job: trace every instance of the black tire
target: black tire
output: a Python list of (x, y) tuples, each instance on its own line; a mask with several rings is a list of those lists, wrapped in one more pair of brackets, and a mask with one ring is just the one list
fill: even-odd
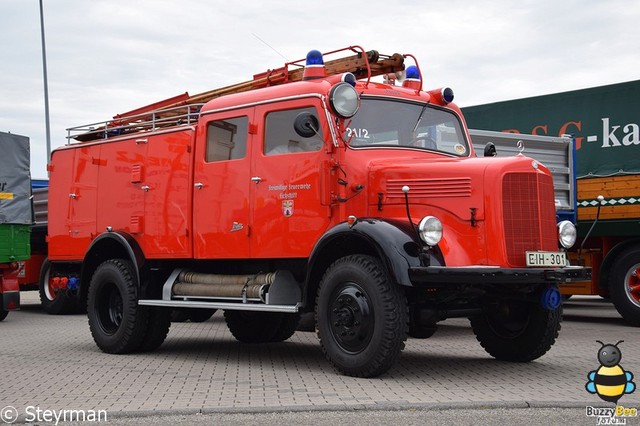
[(0, 306), (0, 321), (2, 321), (7, 317), (9, 312), (8, 311), (4, 309)]
[(433, 336), (437, 330), (437, 325), (435, 324), (427, 326), (425, 325), (410, 324), (408, 333), (410, 337), (420, 339), (424, 339), (429, 338)]
[(155, 350), (162, 345), (168, 334), (171, 324), (171, 309), (159, 307), (148, 307), (148, 313), (149, 317), (147, 331), (139, 348), (138, 351), (143, 352), (150, 352)]
[(300, 320), (300, 314), (295, 314), (281, 313), (281, 321), (279, 326), (278, 326), (274, 335), (270, 340), (272, 342), (282, 342), (287, 340), (294, 335), (298, 327)]
[(404, 346), (408, 331), (409, 310), (405, 294), (401, 287), (392, 282), (379, 260), (368, 255), (350, 255), (337, 260), (326, 271), (321, 281), (316, 300), (316, 325), (322, 349), (325, 356), (333, 365), (335, 369), (345, 375), (359, 377), (375, 377), (387, 371), (396, 363)]
[(315, 323), (315, 312), (306, 312), (301, 314), (297, 329), (297, 331), (310, 332), (316, 332)]
[(218, 309), (183, 308), (185, 309), (176, 309), (172, 310), (171, 315), (171, 322), (183, 322), (190, 321), (196, 323), (204, 322), (210, 319), (215, 313)]
[(229, 310), (225, 310), (224, 315), (227, 325), (232, 335), (239, 341), (245, 343), (261, 343), (272, 342), (282, 323), (282, 313)]
[(470, 318), (472, 329), (481, 345), (490, 355), (499, 360), (515, 362), (529, 362), (542, 356), (550, 349), (558, 335), (561, 325), (562, 306), (552, 310), (547, 310), (538, 302), (512, 301), (505, 301), (489, 308), (485, 314)]
[(189, 320), (189, 314), (188, 309), (173, 309), (171, 313), (171, 322), (178, 322), (180, 323), (185, 322)]
[(213, 316), (217, 310), (215, 309), (191, 309), (189, 313), (188, 319), (192, 322), (197, 323), (205, 322)]
[(612, 265), (611, 273), (609, 279), (609, 292), (612, 301), (617, 310), (627, 323), (633, 326), (640, 327), (640, 248), (635, 247), (621, 253)]
[(88, 292), (88, 316), (91, 333), (98, 347), (104, 352), (118, 354), (131, 353), (141, 347), (147, 331), (149, 309), (137, 306), (137, 283), (133, 266), (130, 261), (119, 259), (114, 259), (103, 262), (93, 274)]
[(75, 298), (70, 296), (65, 293), (55, 293), (49, 285), (49, 278), (51, 270), (51, 265), (47, 258), (45, 259), (41, 267), (39, 285), (39, 294), (42, 308), (46, 313), (53, 315), (57, 315), (74, 313), (78, 312), (78, 304)]

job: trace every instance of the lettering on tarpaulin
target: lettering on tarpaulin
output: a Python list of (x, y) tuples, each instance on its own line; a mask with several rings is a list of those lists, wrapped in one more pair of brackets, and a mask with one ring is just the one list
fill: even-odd
[[(624, 124), (612, 123), (609, 117), (601, 117), (602, 130), (601, 139), (598, 134), (575, 138), (577, 151), (582, 148), (582, 142), (586, 139), (586, 143), (597, 143), (600, 139), (601, 143), (601, 148), (610, 148), (640, 145), (640, 125), (637, 123), (628, 123)], [(559, 129), (558, 136), (565, 134), (571, 134), (575, 131), (581, 132), (583, 125), (582, 121), (566, 121)], [(545, 136), (549, 134), (549, 130), (548, 125), (537, 125), (532, 128), (531, 134)], [(512, 133), (522, 133), (517, 129), (506, 129), (502, 131)]]
[[(610, 124), (610, 119), (608, 117), (600, 119), (602, 120), (603, 139), (602, 142), (602, 148), (638, 145), (640, 144), (640, 126), (635, 123), (629, 123), (624, 125), (620, 124)], [(588, 136), (587, 141), (592, 142), (596, 140), (594, 136)]]

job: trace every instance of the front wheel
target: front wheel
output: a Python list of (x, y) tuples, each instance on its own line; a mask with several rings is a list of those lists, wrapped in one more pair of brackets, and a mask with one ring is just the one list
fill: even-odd
[(9, 312), (6, 310), (1, 306), (0, 307), (0, 321), (3, 321), (7, 316)]
[(397, 361), (404, 346), (408, 330), (408, 306), (405, 294), (400, 286), (392, 282), (379, 260), (370, 256), (362, 255), (351, 255), (339, 259), (331, 265), (324, 275), (319, 287), (316, 303), (316, 324), (323, 353), (338, 371), (346, 375), (360, 377), (375, 377), (387, 371)]
[(470, 318), (472, 329), (481, 345), (489, 354), (499, 360), (517, 362), (529, 362), (542, 356), (550, 349), (558, 335), (561, 325), (562, 306), (550, 310), (546, 309), (538, 302), (531, 302), (511, 300), (505, 300), (489, 307), (483, 315), (475, 316)]
[(640, 248), (632, 248), (622, 253), (616, 260), (612, 266), (609, 284), (609, 290), (612, 302), (618, 311), (628, 324), (635, 326), (640, 326)]
[(133, 265), (128, 261), (120, 259), (113, 259), (104, 262), (97, 268), (91, 280), (88, 296), (88, 316), (91, 333), (98, 347), (105, 352), (117, 354), (134, 352), (140, 348), (146, 336), (148, 324), (148, 310), (137, 305), (137, 282)]

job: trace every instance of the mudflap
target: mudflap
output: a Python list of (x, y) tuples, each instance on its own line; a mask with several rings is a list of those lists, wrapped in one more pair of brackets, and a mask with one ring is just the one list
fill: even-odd
[(0, 293), (2, 297), (2, 307), (4, 311), (17, 310), (20, 306), (20, 298), (18, 276), (19, 268), (10, 266), (11, 265), (0, 265)]

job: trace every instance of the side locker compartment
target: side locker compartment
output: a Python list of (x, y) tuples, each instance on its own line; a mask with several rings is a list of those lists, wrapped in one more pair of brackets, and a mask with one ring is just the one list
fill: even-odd
[(53, 236), (50, 242), (49, 256), (50, 260), (78, 260), (82, 258), (96, 231), (96, 207), (98, 166), (94, 163), (99, 157), (100, 145), (55, 151), (50, 172), (51, 185), (49, 191), (49, 234)]
[(48, 251), (49, 260), (68, 259), (70, 254), (65, 249), (71, 237), (71, 232), (69, 216), (71, 209), (71, 199), (69, 195), (71, 191), (75, 149), (61, 149), (53, 151), (51, 161), (48, 167), (50, 182), (48, 193), (48, 234), (49, 238)]
[(97, 229), (99, 234), (106, 231), (108, 227), (114, 230), (123, 231), (135, 236), (140, 234), (143, 230), (142, 218), (144, 214), (144, 193), (141, 188), (144, 171), (144, 164), (147, 154), (147, 144), (138, 142), (134, 139), (129, 139), (104, 144), (99, 162), (100, 171), (99, 178), (100, 193), (97, 202)]
[(130, 218), (132, 229), (137, 223), (138, 229), (142, 236), (142, 244), (145, 256), (155, 258), (188, 258), (192, 256), (192, 236), (190, 232), (192, 212), (192, 178), (191, 161), (195, 129), (190, 127), (182, 130), (163, 133), (147, 137), (147, 154), (140, 175), (135, 167), (131, 178), (140, 180), (136, 183), (144, 198), (144, 215), (137, 222), (135, 217)]
[(101, 145), (97, 144), (76, 149), (74, 161), (72, 189), (69, 195), (71, 208), (71, 230), (73, 246), (72, 252), (76, 254), (78, 259), (82, 259), (91, 242), (96, 237), (96, 211), (98, 172)]

